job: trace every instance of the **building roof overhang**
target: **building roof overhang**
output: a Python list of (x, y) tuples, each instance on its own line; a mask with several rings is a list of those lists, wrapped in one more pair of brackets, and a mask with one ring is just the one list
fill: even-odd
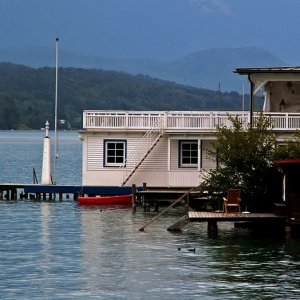
[(241, 75), (249, 75), (255, 73), (259, 73), (270, 74), (274, 73), (278, 74), (279, 73), (281, 74), (290, 73), (288, 74), (293, 73), (299, 74), (300, 72), (300, 66), (295, 66), (297, 67), (274, 67), (266, 68), (268, 67), (258, 68), (236, 68), (234, 72), (235, 73), (237, 73)]
[(300, 67), (298, 66), (296, 67), (283, 67), (261, 68), (237, 68), (234, 72), (239, 74), (242, 75), (248, 75), (248, 79), (252, 82), (265, 82), (265, 83), (269, 81), (300, 81)]

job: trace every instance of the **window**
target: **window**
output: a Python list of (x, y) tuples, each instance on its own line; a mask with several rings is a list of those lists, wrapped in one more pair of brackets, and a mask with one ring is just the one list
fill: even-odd
[(179, 152), (179, 157), (180, 155), (179, 162), (179, 167), (197, 167), (198, 163), (198, 142), (197, 140), (193, 140), (191, 141), (180, 141), (179, 144), (180, 151)]
[(120, 166), (125, 162), (126, 156), (126, 141), (122, 140), (105, 140), (104, 143), (104, 166)]

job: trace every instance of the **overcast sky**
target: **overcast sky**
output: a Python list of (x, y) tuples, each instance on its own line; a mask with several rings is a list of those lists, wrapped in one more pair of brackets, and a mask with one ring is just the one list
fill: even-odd
[(60, 47), (74, 52), (83, 52), (104, 57), (125, 58), (147, 58), (165, 61), (176, 59), (197, 51), (210, 48), (256, 46), (270, 51), (282, 59), (294, 65), (300, 65), (300, 41), (299, 37), (300, 23), (300, 0), (0, 0), (0, 34), (1, 40), (0, 49), (33, 46), (55, 47), (55, 37), (60, 37)]

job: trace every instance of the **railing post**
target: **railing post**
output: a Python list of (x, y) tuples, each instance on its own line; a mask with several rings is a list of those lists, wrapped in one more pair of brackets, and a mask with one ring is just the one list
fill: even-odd
[(128, 128), (129, 128), (129, 119), (128, 112), (126, 112), (125, 115), (125, 127)]
[(252, 116), (250, 112), (248, 114), (248, 119), (247, 128), (249, 124), (252, 125), (251, 119), (251, 115)]
[(163, 118), (161, 124), (161, 129), (167, 129), (168, 125), (168, 112), (165, 112), (163, 116)]

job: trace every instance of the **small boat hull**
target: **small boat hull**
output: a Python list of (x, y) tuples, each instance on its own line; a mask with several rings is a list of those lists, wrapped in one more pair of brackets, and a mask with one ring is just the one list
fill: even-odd
[(125, 205), (131, 204), (132, 200), (132, 195), (113, 195), (111, 196), (86, 196), (88, 197), (82, 196), (84, 197), (79, 196), (78, 199), (79, 204), (84, 205), (107, 205), (114, 204), (118, 205), (127, 204)]

